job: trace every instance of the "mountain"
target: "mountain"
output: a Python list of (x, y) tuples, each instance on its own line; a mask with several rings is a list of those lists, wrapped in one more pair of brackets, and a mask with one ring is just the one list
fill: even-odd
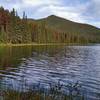
[(69, 33), (74, 32), (78, 33), (76, 32), (81, 33), (100, 33), (100, 29), (94, 26), (86, 24), (79, 23), (73, 22), (69, 20), (67, 20), (63, 18), (57, 17), (59, 16), (57, 16), (53, 15), (49, 16), (46, 18), (40, 19), (35, 21), (40, 22), (45, 22), (46, 26), (50, 27), (48, 28), (56, 29), (62, 32), (71, 32)]
[[(99, 42), (100, 40), (100, 29), (94, 26), (88, 24), (84, 24), (75, 22), (68, 20), (65, 19), (54, 15), (50, 15), (52, 16), (48, 16), (48, 17), (37, 20), (34, 20), (34, 22), (36, 22), (38, 24), (42, 24), (43, 27), (43, 24), (46, 28), (47, 29), (52, 30), (51, 34), (53, 32), (61, 35), (59, 36), (62, 37), (62, 40), (59, 41), (66, 42), (87, 42), (85, 41), (92, 42)], [(77, 37), (78, 39), (78, 40), (76, 39)], [(66, 39), (69, 38), (71, 39)], [(56, 35), (55, 37), (57, 37)], [(48, 33), (49, 35), (49, 32)]]

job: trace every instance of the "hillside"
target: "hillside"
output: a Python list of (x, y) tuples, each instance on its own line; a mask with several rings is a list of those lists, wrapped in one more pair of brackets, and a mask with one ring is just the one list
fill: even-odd
[[(100, 40), (100, 29), (94, 26), (87, 24), (85, 24), (73, 22), (69, 20), (67, 20), (63, 18), (57, 17), (59, 16), (52, 15), (50, 16), (49, 16), (46, 18), (41, 19), (37, 20), (35, 20), (33, 21), (39, 24), (40, 25), (41, 23), (41, 26), (40, 27), (44, 25), (46, 28), (47, 29), (51, 30), (52, 31), (51, 33), (53, 32), (57, 34), (61, 34), (58, 36), (54, 36), (59, 39), (57, 40), (63, 42), (69, 42), (67, 43), (72, 42), (99, 42)], [(58, 38), (61, 37), (60, 39)]]
[(53, 29), (56, 29), (62, 32), (71, 32), (69, 33), (74, 32), (75, 32), (78, 33), (76, 32), (83, 33), (98, 33), (96, 32), (100, 31), (100, 29), (93, 26), (87, 24), (83, 24), (70, 21), (63, 18), (57, 17), (59, 16), (52, 15), (50, 16), (47, 17), (47, 18), (36, 20), (39, 22), (43, 22), (44, 21), (46, 25), (47, 26)]

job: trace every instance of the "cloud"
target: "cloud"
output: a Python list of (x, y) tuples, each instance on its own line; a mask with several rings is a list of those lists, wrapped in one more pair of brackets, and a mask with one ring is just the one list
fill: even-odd
[(31, 6), (33, 6), (43, 5), (48, 4), (46, 5), (54, 4), (58, 4), (59, 0), (58, 1), (56, 0), (53, 1), (49, 0), (22, 0), (24, 4)]
[(92, 0), (92, 7), (94, 8), (92, 8), (94, 11), (95, 16), (99, 16), (98, 15), (100, 16), (100, 0)]

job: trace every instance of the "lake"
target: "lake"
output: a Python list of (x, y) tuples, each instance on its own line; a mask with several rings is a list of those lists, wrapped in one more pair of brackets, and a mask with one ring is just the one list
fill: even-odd
[(25, 91), (31, 86), (34, 84), (42, 83), (42, 86), (48, 87), (48, 83), (52, 82), (53, 83), (58, 81), (59, 80), (64, 84), (70, 83), (74, 83), (78, 81), (82, 86), (82, 90), (87, 99), (88, 100), (100, 100), (100, 45), (91, 45), (89, 46), (26, 46), (20, 47), (22, 46), (16, 47), (18, 46), (12, 47), (0, 47), (0, 90), (11, 89), (19, 91), (21, 91), (23, 84), (25, 84), (23, 88), (24, 92)]

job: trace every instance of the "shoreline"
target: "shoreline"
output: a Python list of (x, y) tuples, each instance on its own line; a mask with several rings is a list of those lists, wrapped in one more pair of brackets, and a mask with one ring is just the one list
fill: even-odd
[(78, 45), (76, 46), (81, 46), (92, 45), (96, 43), (28, 43), (16, 44), (6, 43), (8, 44), (4, 43), (6, 44), (1, 43), (0, 46), (0, 47), (3, 46), (7, 46), (11, 47), (16, 46), (51, 46), (55, 45), (60, 46), (60, 45), (65, 46), (63, 45), (73, 46)]
[(50, 46), (55, 45), (68, 45), (70, 43), (34, 43), (26, 44), (28, 43), (24, 44), (23, 43), (21, 44), (13, 44), (10, 43), (6, 44), (0, 44), (0, 46), (44, 46), (48, 45), (46, 46), (52, 45)]

